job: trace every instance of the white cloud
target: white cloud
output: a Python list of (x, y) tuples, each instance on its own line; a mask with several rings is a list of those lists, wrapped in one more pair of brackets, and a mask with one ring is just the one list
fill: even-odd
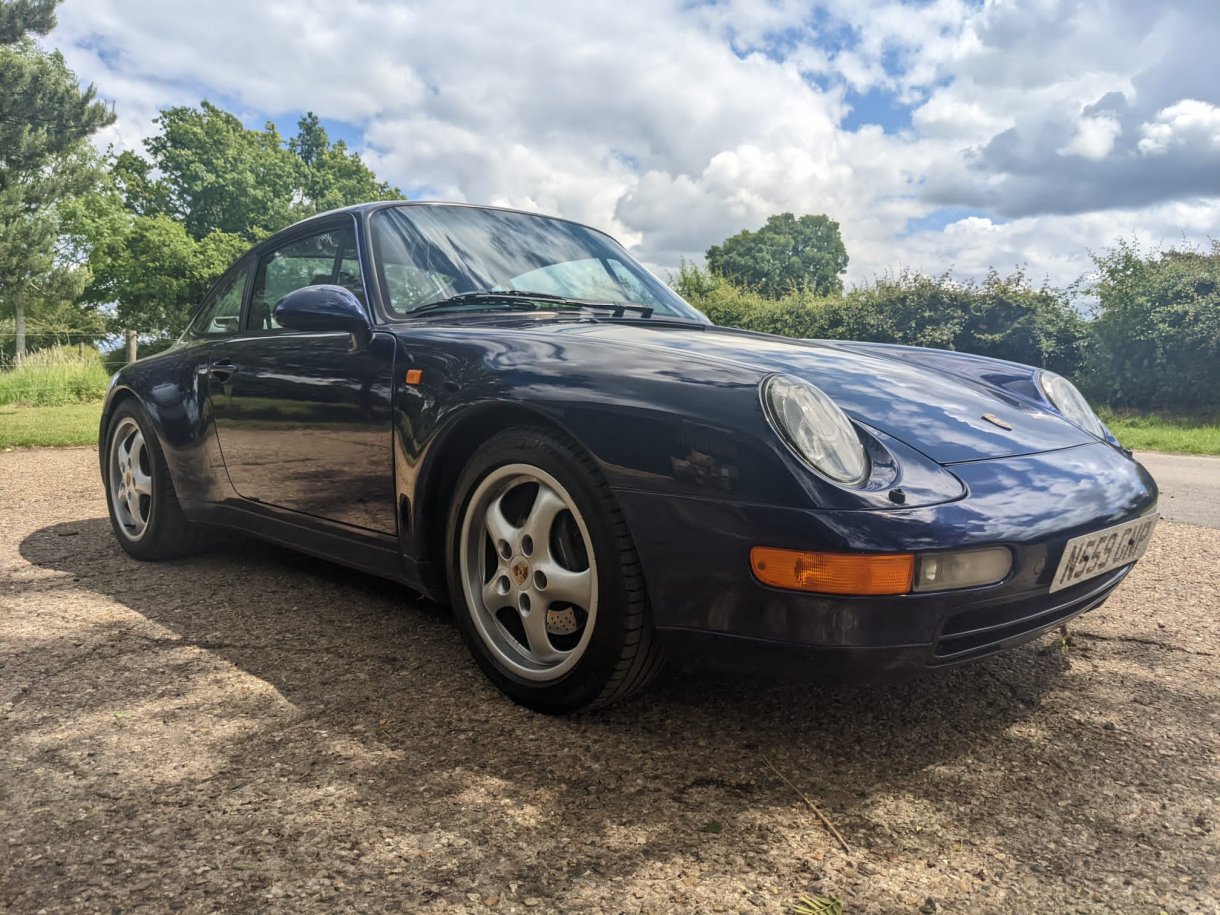
[(1138, 145), (1139, 151), (1146, 155), (1163, 155), (1175, 148), (1196, 146), (1211, 154), (1220, 153), (1220, 107), (1200, 100), (1187, 99), (1161, 110), (1153, 122), (1143, 125), (1141, 129), (1143, 136)]
[[(65, 0), (50, 43), (62, 48), (70, 64), (115, 102), (120, 120), (103, 138), (129, 148), (150, 132), (157, 109), (208, 97), (256, 123), (308, 111), (356, 125), (367, 162), (399, 186), (434, 188), (443, 197), (549, 211), (607, 228), (663, 269), (778, 211), (825, 212), (841, 223), (855, 281), (905, 266), (970, 274), (1027, 263), (1031, 274), (1067, 283), (1089, 267), (1087, 251), (1123, 234), (1173, 241), (1217, 233), (1216, 103), (1220, 102), (1220, 21), (1213, 0), (1179, 0), (1164, 7), (1135, 0), (1039, 0), (1032, 2), (941, 0), (909, 6), (892, 0), (729, 0), (700, 4), (630, 0), (526, 0), (508, 5), (462, 0), (347, 0), (340, 9), (328, 0), (211, 0)], [(909, 111), (909, 124), (845, 130), (840, 120), (862, 101), (849, 92), (881, 92)], [(937, 218), (943, 207), (983, 210), (963, 218)]]
[(1113, 148), (1116, 140), (1122, 132), (1122, 126), (1118, 118), (1110, 114), (1102, 114), (1097, 116), (1083, 117), (1078, 121), (1076, 133), (1072, 140), (1057, 151), (1061, 155), (1074, 155), (1093, 160), (1101, 160), (1108, 156)]
[(1102, 252), (1120, 238), (1132, 240), (1145, 249), (1195, 242), (1215, 232), (1220, 223), (1220, 200), (1162, 204), (1139, 210), (1117, 210), (1080, 214), (1028, 217), (1000, 223), (984, 217), (968, 217), (948, 224), (942, 232), (925, 232), (905, 239), (902, 258), (893, 269), (907, 266), (934, 272), (950, 267), (966, 276), (980, 277), (991, 264), (1004, 273), (1020, 267), (1032, 282), (1069, 283), (1091, 270), (1090, 252)]

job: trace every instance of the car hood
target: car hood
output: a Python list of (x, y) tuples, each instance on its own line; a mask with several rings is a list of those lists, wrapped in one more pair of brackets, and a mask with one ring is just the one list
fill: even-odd
[[(765, 373), (784, 372), (806, 379), (830, 394), (848, 415), (919, 450), (940, 464), (1031, 454), (1095, 442), (1095, 438), (1059, 416), (999, 388), (879, 354), (855, 352), (827, 344), (715, 327), (683, 328), (672, 325), (651, 327), (633, 323), (596, 323), (536, 325), (533, 332), (557, 333), (668, 353), (677, 358), (728, 363)], [(985, 418), (989, 414), (1011, 428), (1005, 428)]]

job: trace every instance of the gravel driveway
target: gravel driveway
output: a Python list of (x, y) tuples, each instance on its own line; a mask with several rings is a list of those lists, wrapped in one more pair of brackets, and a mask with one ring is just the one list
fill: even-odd
[[(633, 705), (579, 718), (553, 720), (513, 706), (493, 692), (471, 665), (444, 610), (419, 604), (397, 586), (236, 537), (208, 555), (161, 565), (142, 565), (122, 555), (109, 533), (92, 449), (0, 453), (0, 908), (6, 911), (515, 912), (783, 912), (802, 894), (838, 895), (849, 912), (1217, 912), (1220, 896), (1217, 799), (1220, 794), (1220, 530), (1164, 522), (1146, 559), (1104, 608), (1076, 621), (1066, 650), (1051, 638), (969, 668), (900, 684), (836, 688), (671, 675)], [(827, 813), (851, 847), (841, 850), (794, 788)]]

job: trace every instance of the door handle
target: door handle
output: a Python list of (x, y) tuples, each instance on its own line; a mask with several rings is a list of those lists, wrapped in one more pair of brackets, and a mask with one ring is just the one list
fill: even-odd
[(228, 380), (231, 376), (239, 371), (239, 367), (234, 363), (226, 360), (212, 363), (208, 370), (209, 375), (222, 383)]

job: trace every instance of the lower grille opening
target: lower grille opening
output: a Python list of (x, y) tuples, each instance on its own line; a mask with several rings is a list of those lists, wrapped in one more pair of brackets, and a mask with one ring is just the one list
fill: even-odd
[(1062, 592), (1063, 603), (1048, 605), (1048, 595), (1023, 601), (962, 611), (947, 620), (932, 652), (937, 659), (958, 661), (981, 656), (997, 650), (1007, 641), (1047, 628), (1102, 603), (1128, 571), (1128, 566), (1098, 582), (1091, 582)]

